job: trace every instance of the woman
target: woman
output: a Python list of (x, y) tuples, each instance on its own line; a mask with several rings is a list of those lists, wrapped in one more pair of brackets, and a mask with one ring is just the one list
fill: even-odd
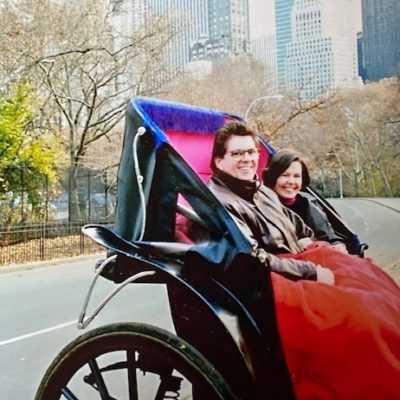
[(289, 150), (280, 150), (272, 156), (269, 165), (263, 170), (263, 178), (264, 184), (276, 192), (282, 204), (293, 211), (301, 217), (304, 221), (314, 232), (316, 239), (329, 242), (339, 250), (346, 251), (346, 246), (334, 231), (326, 215), (317, 205), (314, 198), (306, 193), (302, 192), (310, 183), (310, 177), (308, 169), (304, 161), (295, 153)]
[[(278, 325), (286, 360), (298, 400), (376, 400), (399, 399), (400, 363), (400, 288), (385, 272), (370, 260), (343, 253), (326, 242), (314, 242), (303, 251), (299, 250), (298, 237), (290, 218), (284, 213), (284, 208), (274, 192), (257, 181), (256, 172), (258, 163), (257, 140), (255, 134), (241, 123), (230, 123), (216, 132), (211, 165), (213, 172), (209, 188), (227, 209), (254, 246), (255, 252), (264, 250), (271, 275)], [(310, 280), (310, 272), (321, 265), (334, 274), (334, 280), (328, 284), (322, 283), (318, 276)], [(298, 275), (296, 279), (286, 279), (287, 275)], [(293, 262), (291, 269), (284, 261)], [(294, 214), (289, 209), (288, 215)]]

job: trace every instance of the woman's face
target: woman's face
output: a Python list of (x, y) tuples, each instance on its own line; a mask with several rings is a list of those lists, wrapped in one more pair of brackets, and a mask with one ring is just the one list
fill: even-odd
[(301, 189), (302, 185), (302, 164), (298, 161), (293, 161), (289, 166), (278, 178), (274, 187), (274, 191), (283, 199), (293, 199)]

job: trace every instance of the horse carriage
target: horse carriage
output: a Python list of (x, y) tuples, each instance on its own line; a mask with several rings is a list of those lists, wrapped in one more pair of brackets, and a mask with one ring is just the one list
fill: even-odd
[[(37, 391), (36, 400), (75, 399), (194, 399), (245, 400), (297, 398), (293, 374), (289, 369), (278, 324), (271, 271), (253, 254), (250, 245), (226, 210), (208, 189), (206, 183), (211, 173), (209, 166), (214, 132), (224, 125), (240, 118), (223, 112), (140, 97), (131, 100), (127, 109), (125, 134), (118, 175), (117, 200), (115, 223), (112, 230), (99, 225), (87, 225), (82, 229), (85, 234), (107, 249), (108, 258), (98, 267), (78, 323), (84, 329), (110, 299), (129, 283), (162, 283), (166, 285), (175, 332), (169, 332), (155, 326), (137, 322), (117, 323), (94, 329), (80, 336), (64, 348), (48, 368)], [(365, 247), (329, 204), (310, 189), (330, 219), (332, 225), (345, 242), (349, 253), (361, 259)], [(87, 318), (86, 310), (94, 284), (100, 275), (118, 284), (112, 294)], [(261, 139), (260, 166), (265, 165), (274, 149)]]

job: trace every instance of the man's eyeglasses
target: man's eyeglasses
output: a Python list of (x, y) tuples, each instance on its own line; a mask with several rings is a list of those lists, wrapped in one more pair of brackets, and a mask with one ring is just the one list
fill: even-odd
[(259, 150), (255, 148), (250, 148), (252, 149), (241, 150), (241, 149), (229, 151), (226, 152), (226, 154), (229, 154), (235, 161), (239, 161), (243, 159), (244, 158), (246, 153), (247, 153), (250, 159), (254, 160), (258, 158), (259, 156)]

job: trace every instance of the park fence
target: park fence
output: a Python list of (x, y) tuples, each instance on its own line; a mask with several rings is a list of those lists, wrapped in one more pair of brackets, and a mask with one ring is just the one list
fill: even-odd
[(70, 257), (99, 252), (103, 249), (81, 233), (82, 227), (89, 222), (109, 226), (113, 224), (116, 204), (115, 187), (111, 183), (110, 172), (106, 170), (92, 170), (82, 167), (78, 172), (73, 185), (70, 172), (66, 171), (63, 175), (64, 184), (59, 186), (57, 190), (49, 188), (47, 180), (43, 179), (36, 191), (35, 196), (31, 196), (28, 177), (21, 171), (20, 187), (15, 188), (13, 192), (0, 193), (0, 265), (19, 264), (59, 258)]
[(73, 223), (55, 222), (16, 226), (10, 227), (0, 227), (0, 265), (20, 264), (60, 258), (71, 257), (105, 251), (103, 247), (99, 246), (81, 232), (82, 227), (88, 222), (82, 221)]
[(14, 186), (12, 191), (0, 192), (0, 225), (32, 224), (43, 221), (47, 223), (54, 221), (68, 222), (82, 220), (96, 222), (100, 220), (113, 221), (116, 200), (115, 191), (115, 177), (107, 170), (89, 170), (81, 167), (73, 179), (70, 171), (66, 171), (57, 186), (50, 188), (46, 177), (42, 177), (42, 181), (38, 179), (37, 185), (34, 190), (29, 186), (29, 181), (21, 170), (20, 186)]

